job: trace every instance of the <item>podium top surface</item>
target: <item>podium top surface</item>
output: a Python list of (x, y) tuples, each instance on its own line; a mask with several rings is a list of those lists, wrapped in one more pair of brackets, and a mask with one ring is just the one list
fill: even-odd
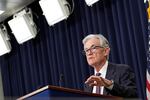
[(56, 90), (57, 91), (71, 93), (78, 94), (86, 96), (95, 97), (107, 98), (111, 98), (115, 100), (124, 100), (120, 97), (113, 96), (109, 96), (97, 94), (85, 92), (80, 90), (67, 88), (55, 86), (49, 85), (46, 86), (32, 92), (17, 99), (18, 100), (23, 100), (27, 98), (31, 97), (42, 92), (46, 90)]

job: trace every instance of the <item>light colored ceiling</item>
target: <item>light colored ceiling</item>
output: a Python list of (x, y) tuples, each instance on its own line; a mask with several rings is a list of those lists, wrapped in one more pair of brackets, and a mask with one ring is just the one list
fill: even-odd
[(0, 22), (2, 22), (9, 17), (12, 16), (12, 15), (20, 10), (33, 2), (37, 0), (0, 0), (0, 10), (4, 10), (4, 14), (3, 12), (0, 16)]

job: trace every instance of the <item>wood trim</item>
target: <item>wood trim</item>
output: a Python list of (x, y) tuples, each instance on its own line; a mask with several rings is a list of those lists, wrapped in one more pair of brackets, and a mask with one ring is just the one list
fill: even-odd
[(121, 97), (111, 96), (102, 95), (98, 94), (90, 93), (79, 90), (67, 88), (55, 86), (50, 85), (46, 85), (48, 86), (43, 87), (28, 94), (17, 99), (18, 100), (24, 100), (26, 98), (30, 97), (39, 93), (43, 91), (48, 89), (52, 90), (56, 90), (64, 92), (73, 93), (75, 93), (87, 96), (95, 97), (106, 98), (110, 98), (116, 100), (123, 100)]

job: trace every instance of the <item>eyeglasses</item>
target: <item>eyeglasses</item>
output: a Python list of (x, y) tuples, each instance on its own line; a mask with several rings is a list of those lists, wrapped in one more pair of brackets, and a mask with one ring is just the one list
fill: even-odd
[(85, 55), (86, 55), (90, 52), (89, 51), (93, 53), (96, 52), (97, 49), (100, 48), (105, 48), (101, 46), (97, 46), (93, 45), (88, 49), (86, 49), (81, 52)]

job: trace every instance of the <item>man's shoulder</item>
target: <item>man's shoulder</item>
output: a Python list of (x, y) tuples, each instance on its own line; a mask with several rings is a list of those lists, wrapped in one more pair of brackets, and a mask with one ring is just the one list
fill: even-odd
[(116, 73), (117, 74), (122, 74), (122, 75), (126, 73), (130, 73), (134, 71), (133, 70), (129, 65), (125, 64), (119, 64), (113, 63), (109, 63), (108, 66), (108, 70), (111, 72), (112, 71)]
[(112, 68), (123, 69), (130, 69), (130, 66), (126, 64), (119, 64), (110, 62), (109, 61), (108, 66), (114, 67)]

